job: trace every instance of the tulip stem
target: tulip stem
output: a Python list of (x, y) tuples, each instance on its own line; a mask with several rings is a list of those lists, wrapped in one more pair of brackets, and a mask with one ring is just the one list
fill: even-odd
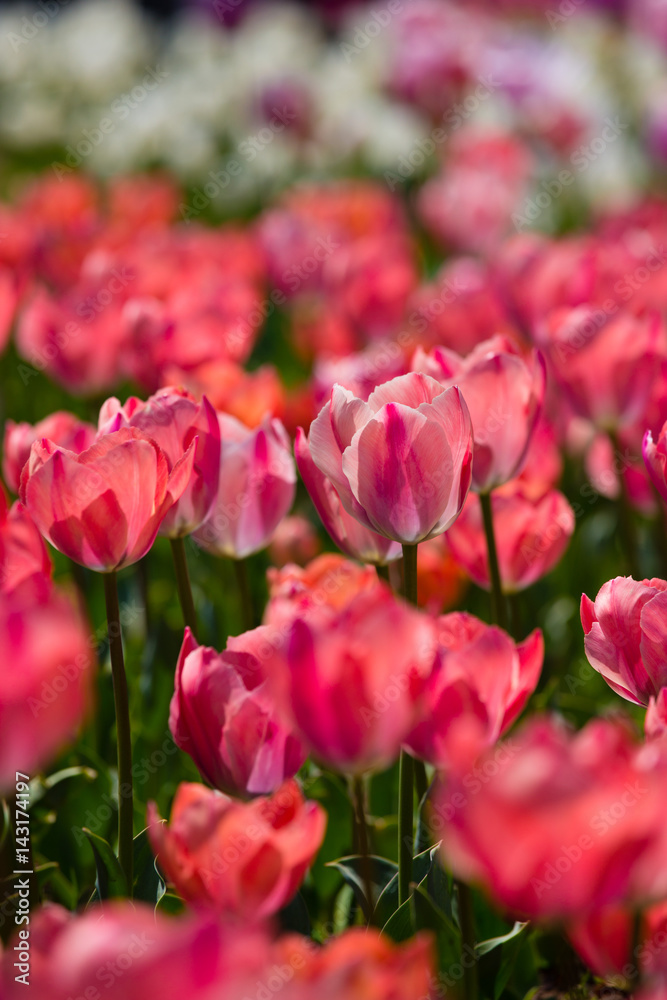
[(484, 494), (480, 494), (480, 500), (487, 546), (489, 570), (491, 585), (492, 615), (494, 623), (507, 631), (507, 616), (505, 598), (503, 593), (494, 530), (491, 497), (491, 492)]
[[(470, 889), (465, 883), (457, 881), (458, 914), (462, 945), (462, 964), (464, 971), (464, 994), (465, 1000), (478, 1000), (478, 986), (477, 959), (475, 953), (475, 925), (472, 894)], [(467, 960), (469, 956), (473, 956), (474, 960), (471, 965)]]
[(243, 628), (244, 631), (252, 630), (255, 626), (255, 620), (253, 604), (250, 589), (247, 568), (247, 560), (243, 559), (233, 559), (236, 578), (237, 586), (240, 599)]
[(365, 791), (362, 777), (355, 775), (352, 779), (352, 794), (354, 809), (356, 844), (355, 848), (361, 859), (361, 874), (364, 887), (364, 894), (368, 902), (368, 911), (366, 915), (369, 924), (372, 918), (375, 905), (373, 893), (370, 854), (370, 847), (365, 806)]
[(638, 555), (639, 549), (636, 527), (626, 479), (624, 475), (623, 453), (617, 432), (610, 432), (610, 437), (615, 454), (614, 456), (615, 462), (620, 459), (621, 467), (617, 474), (620, 493), (617, 506), (618, 516), (619, 532), (624, 549), (628, 568), (633, 579), (638, 581), (643, 579), (640, 568)]
[(184, 542), (183, 537), (170, 539), (179, 599), (185, 624), (192, 632), (196, 639), (197, 631), (197, 619), (190, 579)]
[(388, 583), (390, 582), (389, 575), (389, 568), (387, 564), (378, 564), (375, 566), (378, 577)]
[(117, 741), (119, 813), (118, 824), (118, 854), (120, 866), (125, 875), (129, 894), (132, 895), (133, 881), (133, 801), (132, 748), (127, 681), (125, 671), (121, 632), (116, 571), (103, 575), (104, 582), (108, 632), (116, 719)]
[(403, 595), (406, 601), (417, 606), (418, 600), (417, 569), (417, 545), (409, 545), (405, 544), (402, 546), (403, 554)]
[[(398, 847), (398, 890), (399, 906), (409, 898), (414, 848), (414, 760), (405, 750), (401, 750), (399, 766)], [(403, 544), (403, 595), (406, 601), (417, 605), (418, 596), (417, 575), (417, 544)]]

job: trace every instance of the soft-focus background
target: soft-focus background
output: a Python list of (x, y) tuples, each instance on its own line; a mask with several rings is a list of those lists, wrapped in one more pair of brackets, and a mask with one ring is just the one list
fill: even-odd
[[(41, 0), (35, 5), (0, 3), (0, 334), (6, 344), (2, 358), (2, 418), (33, 423), (61, 408), (94, 422), (106, 396), (147, 395), (161, 385), (182, 383), (252, 426), (270, 409), (291, 432), (308, 425), (336, 380), (361, 392), (406, 369), (412, 349), (442, 344), (464, 353), (493, 333), (538, 341), (555, 306), (629, 302), (634, 311), (666, 308), (667, 208), (662, 199), (667, 148), (667, 5), (656, 0), (498, 0), (486, 3), (406, 0), (372, 4), (215, 1), (136, 5), (127, 0)], [(522, 639), (535, 625), (544, 629), (547, 661), (534, 706), (556, 708), (578, 724), (619, 702), (584, 659), (578, 599), (629, 568), (616, 500), (624, 490), (635, 513), (642, 576), (667, 576), (663, 513), (642, 469), (640, 434), (664, 421), (662, 380), (641, 419), (613, 440), (565, 403), (562, 374), (550, 380), (550, 420), (536, 440), (531, 489), (541, 468), (546, 489), (558, 484), (572, 506), (576, 530), (561, 562), (513, 603), (513, 634)], [(182, 753), (162, 754), (182, 625), (166, 539), (159, 539), (146, 560), (120, 577), (137, 762), (147, 762), (135, 791), (138, 829), (151, 798), (165, 815), (177, 783), (198, 774)], [(76, 581), (86, 595), (100, 661), (98, 720), (52, 770), (60, 775), (34, 806), (34, 849), (43, 861), (58, 860), (41, 874), (45, 893), (72, 908), (92, 883), (93, 861), (75, 832), (83, 823), (112, 840), (116, 813), (99, 805), (114, 796), (113, 731), (101, 580), (83, 569)], [(203, 642), (219, 647), (241, 627), (232, 565), (187, 545)], [(488, 620), (488, 597), (441, 546), (423, 568), (422, 589), (437, 610), (464, 607)], [(325, 803), (330, 814), (324, 858), (350, 851), (350, 805), (334, 782), (312, 770), (306, 777), (306, 794)], [(318, 861), (303, 894), (323, 922), (337, 912), (342, 879)], [(251, 557), (251, 583), (258, 605), (266, 595), (265, 569), (296, 552), (285, 534), (284, 547)], [(395, 812), (395, 773), (373, 779), (370, 811), (386, 818)], [(309, 555), (331, 546), (301, 485), (294, 510), (313, 525)], [(395, 857), (395, 827), (389, 818), (374, 830), (379, 851)], [(554, 514), (543, 531), (555, 545), (572, 527)], [(56, 556), (57, 573), (65, 580), (73, 570)]]

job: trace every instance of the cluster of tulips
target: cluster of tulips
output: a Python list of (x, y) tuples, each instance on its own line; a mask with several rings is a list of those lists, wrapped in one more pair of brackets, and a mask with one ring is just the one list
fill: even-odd
[[(603, 979), (648, 1000), (667, 997), (667, 581), (641, 575), (660, 564), (647, 533), (664, 536), (667, 495), (667, 202), (654, 199), (600, 220), (590, 232), (558, 239), (520, 233), (484, 259), (452, 258), (428, 281), (420, 280), (419, 251), (398, 198), (370, 180), (296, 187), (245, 227), (173, 223), (179, 192), (164, 177), (118, 178), (101, 198), (92, 182), (77, 176), (58, 183), (44, 178), (0, 214), (0, 328), (14, 376), (28, 394), (54, 382), (69, 393), (73, 409), (45, 413), (37, 423), (5, 421), (2, 472), (13, 505), (0, 495), (0, 791), (11, 803), (20, 773), (46, 796), (61, 752), (75, 753), (80, 727), (113, 724), (98, 702), (114, 693), (116, 753), (113, 794), (118, 829), (109, 842), (76, 820), (98, 879), (67, 894), (43, 839), (31, 870), (30, 989), (37, 998), (162, 997), (417, 1000), (525, 995), (525, 967), (563, 976), (567, 990)], [(579, 639), (590, 665), (622, 699), (646, 709), (644, 735), (636, 733), (637, 714), (601, 713), (577, 731), (552, 710), (541, 676), (549, 648), (541, 628), (523, 626), (522, 594), (560, 562), (591, 490), (618, 515), (618, 575), (581, 601)], [(179, 596), (183, 646), (170, 664), (168, 728), (184, 764), (167, 819), (136, 793), (136, 691), (117, 586), (138, 576), (159, 536), (170, 541), (173, 571), (164, 585)], [(239, 600), (234, 627), (215, 626), (203, 611), (197, 552), (233, 565)], [(11, 1000), (25, 989), (15, 970), (25, 939), (7, 936), (4, 903), (0, 995)], [(107, 624), (102, 645), (91, 634), (86, 603), (97, 573), (103, 579)], [(559, 489), (565, 457), (584, 466), (589, 479), (572, 504)], [(338, 882), (331, 911), (312, 890), (312, 867), (327, 861)], [(256, 555), (269, 549), (268, 599), (259, 607)], [(460, 610), (469, 580), (487, 593), (470, 612)], [(351, 815), (347, 841), (330, 831), (337, 808)], [(276, 340), (272, 365), (245, 367), (267, 343)], [(308, 795), (324, 775), (334, 796)], [(111, 670), (98, 678), (94, 663), (108, 652)], [(389, 774), (389, 806), (381, 807), (380, 782)], [(281, 349), (297, 377), (280, 373)], [(538, 937), (552, 949), (535, 958)]]

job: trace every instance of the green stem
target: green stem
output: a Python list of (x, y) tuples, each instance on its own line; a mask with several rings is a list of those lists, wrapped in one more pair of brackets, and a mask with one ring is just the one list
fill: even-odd
[(412, 863), (414, 847), (413, 779), (414, 761), (411, 755), (404, 750), (401, 750), (399, 766), (399, 795), (398, 818), (399, 843), (398, 848), (398, 901), (400, 906), (409, 898), (412, 873)]
[(378, 577), (388, 583), (390, 582), (389, 577), (389, 569), (388, 564), (378, 564), (375, 566)]
[(125, 874), (129, 894), (132, 895), (133, 877), (133, 804), (132, 749), (127, 681), (125, 671), (121, 632), (116, 571), (104, 574), (104, 583), (110, 654), (116, 719), (117, 741), (119, 813), (118, 832), (118, 855), (121, 868)]
[(243, 559), (233, 560), (241, 606), (241, 611), (244, 631), (249, 631), (255, 627), (255, 618), (253, 604), (250, 589), (247, 568), (247, 560)]
[(406, 601), (417, 606), (418, 600), (417, 571), (417, 544), (411, 545), (404, 544), (402, 547), (403, 551), (403, 595)]
[(170, 538), (179, 599), (185, 624), (192, 632), (196, 639), (197, 631), (197, 617), (192, 592), (188, 568), (185, 547), (183, 538)]
[(493, 523), (491, 492), (484, 494), (480, 494), (480, 500), (487, 546), (489, 570), (491, 585), (492, 613), (494, 623), (507, 631), (507, 616), (505, 598), (503, 593)]
[(414, 764), (414, 773), (416, 790), (418, 802), (421, 803), (428, 791), (429, 783), (425, 765), (423, 761), (415, 759)]
[[(478, 985), (477, 962), (475, 956), (475, 924), (471, 889), (464, 882), (457, 882), (458, 911), (462, 942), (462, 964), (464, 971), (463, 983), (465, 1000), (478, 1000)], [(474, 960), (470, 965), (469, 956), (473, 956)]]
[(369, 834), (367, 824), (365, 805), (365, 791), (362, 777), (357, 775), (352, 778), (352, 796), (354, 807), (354, 813), (356, 849), (361, 858), (361, 874), (364, 887), (364, 893), (368, 902), (368, 911), (366, 915), (369, 923), (372, 918), (375, 904), (371, 871)]
[[(408, 899), (412, 874), (412, 863), (414, 848), (414, 759), (403, 749), (400, 754), (399, 771), (398, 844), (398, 886), (399, 906)], [(416, 605), (418, 597), (417, 576), (417, 544), (403, 544), (403, 595), (406, 601)]]
[(628, 567), (633, 579), (639, 581), (643, 579), (640, 568), (638, 555), (639, 549), (638, 540), (634, 515), (624, 474), (622, 460), (623, 454), (618, 436), (613, 430), (609, 435), (614, 449), (614, 459), (620, 461), (618, 477), (620, 492), (618, 504), (618, 520), (620, 537), (624, 548)]

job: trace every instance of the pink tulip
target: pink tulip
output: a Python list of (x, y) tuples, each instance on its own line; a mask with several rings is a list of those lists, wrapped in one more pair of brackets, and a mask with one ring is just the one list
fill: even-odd
[(305, 565), (318, 555), (322, 548), (321, 542), (317, 530), (309, 519), (301, 515), (286, 516), (278, 525), (268, 551), (269, 558), (273, 566), (280, 567), (290, 564)]
[(0, 601), (0, 791), (8, 792), (15, 787), (16, 771), (32, 775), (51, 761), (67, 742), (74, 739), (91, 701), (93, 656), (86, 626), (70, 601), (61, 593), (53, 589), (24, 589), (3, 595)]
[(109, 572), (131, 564), (142, 558), (152, 546), (163, 518), (187, 487), (192, 473), (195, 446), (192, 442), (187, 451), (169, 471), (167, 460), (160, 448), (133, 428), (123, 429), (100, 437), (95, 444), (79, 455), (43, 439), (33, 444), (29, 461), (23, 469), (20, 487), (20, 497), (42, 533), (53, 546), (77, 562), (97, 571)]
[(490, 627), (469, 614), (456, 612), (437, 619), (439, 651), (426, 691), (426, 712), (405, 743), (414, 755), (440, 767), (469, 766), (480, 753), (495, 743), (515, 721), (538, 683), (544, 655), (544, 645), (541, 632), (536, 629), (523, 643), (515, 644), (507, 634), (495, 626)]
[(79, 453), (92, 446), (96, 436), (96, 431), (93, 425), (81, 421), (73, 414), (59, 410), (33, 426), (27, 423), (16, 424), (13, 420), (7, 420), (4, 433), (2, 470), (4, 479), (12, 492), (18, 493), (22, 469), (30, 457), (31, 447), (34, 441), (46, 438), (62, 448)]
[(667, 502), (667, 421), (661, 429), (656, 442), (649, 429), (644, 436), (642, 452), (645, 464), (649, 474), (650, 478), (663, 499)]
[[(556, 490), (551, 490), (537, 499), (532, 499), (522, 488), (505, 492), (501, 490), (493, 493), (491, 498), (501, 581), (505, 592), (509, 593), (523, 590), (552, 570), (562, 556), (574, 531), (575, 523), (574, 511), (563, 494)], [(471, 493), (459, 518), (446, 535), (452, 556), (477, 585), (487, 590), (491, 587), (488, 563), (488, 553), (479, 498)]]
[(654, 380), (657, 367), (667, 354), (667, 341), (663, 319), (655, 310), (638, 317), (628, 311), (620, 311), (611, 318), (601, 310), (586, 305), (573, 310), (558, 310), (549, 316), (547, 329), (541, 334), (548, 360), (558, 380), (578, 414), (592, 421), (600, 430), (615, 431), (630, 424), (643, 414)]
[(590, 663), (603, 677), (612, 689), (623, 698), (637, 704), (648, 705), (651, 696), (656, 696), (663, 687), (667, 686), (667, 582), (658, 579), (635, 581), (630, 577), (617, 577), (603, 585), (593, 603), (584, 593), (581, 599), (581, 620), (585, 635), (584, 643), (586, 655)]
[(267, 572), (269, 595), (262, 622), (280, 629), (284, 638), (293, 620), (328, 613), (335, 614), (348, 605), (358, 596), (381, 586), (376, 572), (371, 566), (362, 566), (338, 554), (324, 553), (303, 567), (289, 565), (280, 570), (271, 567)]
[(149, 837), (160, 865), (185, 901), (199, 907), (210, 907), (251, 921), (274, 914), (292, 899), (321, 846), (326, 826), (326, 814), (318, 804), (304, 800), (295, 781), (287, 781), (272, 797), (241, 803), (197, 784), (180, 784), (173, 802), (170, 825), (161, 822), (154, 803), (148, 804)]
[(337, 547), (346, 554), (361, 561), (382, 565), (399, 558), (401, 554), (401, 547), (399, 543), (369, 529), (345, 509), (332, 483), (320, 470), (311, 457), (309, 439), (300, 427), (297, 432), (295, 451), (297, 467), (317, 511), (328, 533)]
[(18, 590), (45, 592), (49, 590), (52, 567), (45, 544), (35, 523), (22, 505), (17, 501), (8, 509), (4, 492), (0, 487), (0, 593), (9, 593)]
[[(284, 627), (284, 647), (267, 659), (266, 669), (281, 709), (316, 757), (335, 769), (355, 774), (388, 766), (398, 755), (401, 745), (417, 723), (427, 678), (431, 671), (435, 650), (435, 626), (429, 617), (396, 599), (387, 586), (379, 582), (367, 590), (362, 590), (341, 608), (323, 605), (322, 610), (299, 615)], [(268, 625), (264, 630), (268, 647), (274, 632)]]
[(465, 359), (447, 348), (437, 348), (428, 354), (418, 349), (413, 360), (413, 370), (426, 372), (446, 386), (457, 385), (468, 407), (472, 423), (474, 443), (474, 457), (472, 473), (472, 488), (478, 493), (486, 493), (518, 475), (522, 468), (541, 409), (545, 391), (545, 370), (541, 355), (536, 351), (527, 362), (508, 338), (497, 336), (477, 346)]
[(514, 914), (533, 919), (582, 918), (604, 906), (618, 902), (639, 906), (652, 899), (664, 898), (667, 842), (664, 829), (664, 799), (667, 786), (667, 755), (653, 751), (659, 745), (635, 746), (628, 730), (618, 722), (595, 720), (578, 733), (570, 735), (556, 720), (535, 717), (506, 742), (479, 759), (473, 771), (452, 775), (439, 793), (434, 811), (445, 862), (458, 878), (485, 886), (497, 903)]
[(652, 976), (658, 972), (667, 973), (667, 961), (664, 954), (667, 940), (667, 903), (661, 902), (646, 909), (642, 915), (638, 940), (634, 940), (634, 914), (627, 908), (620, 905), (608, 906), (594, 912), (585, 919), (576, 922), (568, 928), (568, 936), (576, 950), (593, 973), (608, 980), (612, 978), (631, 981), (639, 969), (644, 976)]
[(647, 739), (661, 739), (667, 736), (667, 688), (663, 686), (655, 697), (651, 696), (649, 700), (645, 717), (645, 734)]
[(432, 988), (435, 981), (433, 942), (430, 935), (421, 933), (411, 940), (398, 944), (372, 928), (355, 927), (329, 939), (322, 948), (314, 947), (309, 939), (293, 935), (285, 936), (278, 941), (276, 958), (282, 967), (294, 968), (296, 975), (285, 991), (285, 1000), (372, 1000), (426, 1000), (437, 995)]
[(137, 902), (111, 900), (77, 914), (50, 903), (30, 914), (29, 963), (29, 989), (15, 979), (17, 954), (14, 948), (22, 943), (15, 935), (0, 964), (0, 992), (5, 1000), (18, 1000), (28, 992), (32, 1000), (102, 1000), (146, 1000), (150, 997), (159, 997), (163, 1000), (208, 1000), (225, 995), (230, 1000), (255, 995), (258, 979), (265, 977), (271, 968), (272, 946), (267, 932), (259, 928), (242, 927), (223, 922), (212, 914), (189, 915), (175, 919), (164, 916), (153, 907)]
[(123, 407), (116, 398), (108, 399), (101, 408), (99, 420), (99, 434), (111, 433), (123, 427), (134, 427), (157, 444), (165, 455), (170, 472), (192, 443), (196, 439), (193, 471), (186, 489), (161, 522), (158, 534), (172, 538), (190, 534), (205, 520), (213, 505), (218, 487), (220, 464), (220, 429), (215, 411), (205, 396), (199, 404), (190, 393), (178, 388), (164, 388), (154, 395), (145, 403), (134, 397), (129, 398)]
[(367, 528), (402, 544), (414, 544), (444, 532), (458, 516), (468, 491), (471, 477), (472, 443), (470, 420), (466, 405), (456, 387), (446, 390), (434, 379), (419, 373), (410, 373), (380, 385), (365, 403), (337, 385), (333, 387), (330, 404), (325, 405), (311, 426), (309, 436), (310, 455), (316, 466), (330, 480), (346, 511)]
[(228, 414), (218, 414), (221, 436), (221, 459), (217, 496), (207, 519), (193, 536), (202, 548), (217, 555), (242, 559), (266, 547), (281, 520), (290, 511), (295, 495), (296, 473), (289, 440), (283, 425), (278, 419), (265, 417), (260, 426), (253, 431)]
[(307, 755), (297, 739), (276, 716), (274, 705), (267, 692), (253, 631), (240, 636), (221, 654), (210, 648), (199, 646), (187, 627), (176, 670), (175, 688), (170, 711), (170, 728), (176, 744), (191, 756), (203, 777), (214, 787), (229, 794), (244, 796), (273, 792), (288, 778), (296, 774)]

